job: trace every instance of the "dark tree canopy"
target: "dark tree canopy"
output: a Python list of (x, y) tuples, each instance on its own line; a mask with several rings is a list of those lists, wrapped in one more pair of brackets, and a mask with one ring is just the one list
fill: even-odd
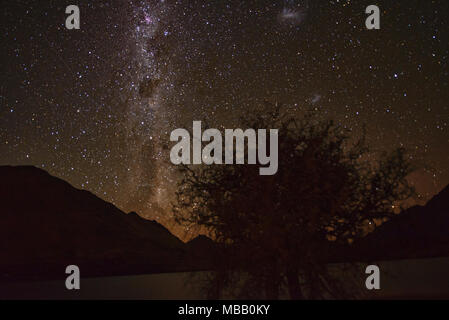
[(318, 121), (309, 113), (300, 119), (285, 116), (277, 109), (268, 115), (253, 116), (245, 119), (246, 128), (279, 128), (279, 161), (278, 172), (271, 176), (259, 176), (259, 165), (237, 165), (183, 166), (174, 211), (178, 222), (189, 227), (198, 227), (217, 243), (217, 251), (213, 253), (214, 266), (208, 282), (209, 293), (216, 298), (228, 291), (233, 297), (252, 298), (278, 298), (282, 288), (287, 288), (292, 299), (334, 297), (341, 298), (349, 294), (344, 285), (326, 266), (335, 245), (347, 245), (363, 235), (368, 221), (374, 221), (393, 214), (393, 207), (412, 196), (413, 190), (405, 179), (412, 169), (403, 149), (398, 149), (375, 159), (371, 157), (363, 136), (355, 140), (349, 131), (330, 121)]

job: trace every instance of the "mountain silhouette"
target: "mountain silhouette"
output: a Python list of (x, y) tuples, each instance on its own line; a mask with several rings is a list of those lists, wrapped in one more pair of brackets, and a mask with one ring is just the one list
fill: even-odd
[(403, 211), (380, 226), (356, 243), (350, 255), (352, 260), (387, 260), (404, 259), (425, 258), (449, 256), (449, 185), (436, 195), (424, 206), (413, 206)]
[(208, 237), (204, 235), (199, 235), (193, 239), (186, 243), (186, 244), (189, 249), (190, 250), (194, 252), (205, 252), (209, 250), (214, 249), (215, 245), (215, 243)]
[(49, 174), (45, 171), (31, 166), (0, 166), (0, 194), (2, 199), (0, 214), (0, 280), (14, 279), (53, 278), (65, 277), (65, 267), (73, 264), (79, 266), (83, 276), (97, 276), (180, 271), (193, 268), (187, 256), (186, 245), (159, 223), (143, 219), (133, 212), (126, 214), (113, 205), (102, 200), (88, 191), (76, 189), (66, 182)]
[[(330, 263), (348, 262), (368, 262), (385, 260), (416, 259), (438, 257), (449, 257), (449, 184), (423, 206), (414, 206), (403, 211), (378, 227), (372, 232), (350, 245), (343, 245), (331, 242), (323, 254)], [(193, 255), (197, 255), (201, 259), (214, 249), (214, 242), (206, 236), (199, 236), (187, 243)]]
[[(127, 214), (88, 191), (76, 189), (68, 183), (49, 174), (44, 170), (30, 166), (0, 166), (0, 195), (2, 200), (0, 208), (0, 281), (64, 278), (66, 265), (79, 265), (83, 277), (208, 270), (210, 254), (215, 248), (214, 241), (201, 235), (187, 243), (182, 242), (158, 222), (144, 219), (133, 212)], [(391, 260), (449, 256), (449, 185), (423, 206), (414, 206), (395, 216), (372, 232), (349, 247), (330, 246), (328, 262)]]

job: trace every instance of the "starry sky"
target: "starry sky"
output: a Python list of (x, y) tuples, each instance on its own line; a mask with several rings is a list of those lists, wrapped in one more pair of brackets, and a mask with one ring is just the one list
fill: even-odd
[[(193, 120), (200, 120), (215, 128), (238, 127), (238, 120), (244, 112), (263, 112), (263, 102), (280, 103), (299, 113), (311, 107), (319, 117), (333, 119), (343, 127), (350, 128), (357, 137), (365, 124), (373, 154), (401, 146), (408, 148), (410, 158), (419, 169), (410, 177), (424, 202), (449, 183), (449, 1), (400, 0), (396, 1), (313, 0), (251, 1), (199, 0), (64, 1), (60, 0), (34, 1), (19, 0), (2, 4), (0, 27), (1, 56), (0, 89), (0, 165), (36, 165), (82, 189), (86, 189), (126, 211), (136, 211), (143, 216), (170, 226), (170, 204), (176, 185), (176, 173), (168, 158), (170, 132), (178, 127), (191, 128)], [(79, 5), (81, 15), (81, 30), (67, 30), (65, 8), (71, 4)], [(381, 9), (381, 30), (367, 30), (365, 8), (373, 3)]]

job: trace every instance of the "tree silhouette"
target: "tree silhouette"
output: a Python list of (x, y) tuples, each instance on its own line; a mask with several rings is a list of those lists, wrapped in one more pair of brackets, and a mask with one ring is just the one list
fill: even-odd
[(277, 299), (284, 287), (292, 299), (335, 297), (344, 298), (352, 293), (338, 276), (329, 269), (328, 262), (338, 246), (345, 246), (364, 235), (367, 223), (393, 214), (393, 206), (412, 196), (413, 190), (407, 182), (406, 177), (412, 169), (403, 149), (398, 149), (377, 159), (371, 157), (363, 135), (357, 141), (351, 138), (350, 131), (330, 121), (316, 120), (310, 112), (300, 119), (289, 116), (289, 112), (280, 112), (279, 107), (270, 113), (248, 117), (244, 124), (249, 128), (279, 128), (279, 168), (277, 174), (270, 176), (260, 176), (258, 165), (235, 165), (181, 166), (182, 179), (179, 184), (174, 209), (176, 221), (189, 228), (198, 227), (216, 242), (217, 249), (210, 253), (213, 258), (212, 272), (208, 274), (207, 289), (211, 298), (221, 298), (225, 293), (236, 298), (258, 298)]

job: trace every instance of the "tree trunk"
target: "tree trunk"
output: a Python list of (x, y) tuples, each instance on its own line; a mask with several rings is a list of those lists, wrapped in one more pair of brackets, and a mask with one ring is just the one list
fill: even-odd
[(299, 276), (297, 270), (293, 269), (294, 268), (289, 268), (287, 271), (288, 290), (289, 290), (290, 299), (295, 300), (303, 300), (304, 298), (299, 282)]
[(273, 277), (266, 279), (265, 287), (265, 291), (266, 299), (269, 300), (278, 300), (279, 298), (279, 288), (278, 283), (274, 277)]

